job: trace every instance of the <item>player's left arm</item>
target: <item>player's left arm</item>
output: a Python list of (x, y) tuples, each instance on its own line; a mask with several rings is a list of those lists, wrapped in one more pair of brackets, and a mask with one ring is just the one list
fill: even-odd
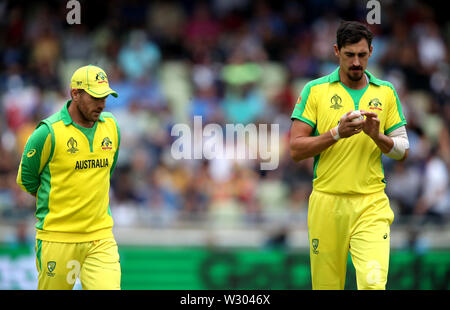
[(50, 158), (52, 144), (50, 131), (46, 125), (42, 124), (31, 135), (28, 139), (23, 152), (16, 180), (17, 184), (25, 191), (35, 196), (40, 185), (40, 174)]
[(407, 134), (406, 127), (402, 126), (398, 128), (389, 133), (388, 136), (393, 140), (394, 144), (390, 152), (385, 154), (385, 155), (389, 157), (397, 160), (404, 161), (408, 157), (409, 149), (409, 142)]
[(377, 114), (373, 112), (361, 110), (361, 115), (367, 116), (366, 117), (363, 124), (363, 130), (376, 144), (385, 155), (389, 157), (397, 160), (404, 161), (408, 157), (409, 145), (408, 139), (405, 127), (404, 125), (397, 128), (390, 132), (386, 135), (379, 131), (380, 121)]
[(394, 86), (387, 81), (384, 86), (384, 91), (386, 91), (386, 100), (384, 104), (385, 114), (384, 128), (381, 128), (383, 132), (380, 132), (380, 121), (377, 114), (373, 112), (363, 111), (360, 113), (366, 116), (363, 126), (363, 129), (366, 134), (370, 136), (384, 154), (393, 159), (402, 161), (406, 159), (408, 155), (409, 143), (405, 128), (406, 120), (403, 114), (401, 103)]

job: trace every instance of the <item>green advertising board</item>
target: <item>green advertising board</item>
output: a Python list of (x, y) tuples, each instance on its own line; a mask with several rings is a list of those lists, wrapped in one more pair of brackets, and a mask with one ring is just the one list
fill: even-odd
[[(262, 249), (235, 249), (197, 248), (134, 246), (119, 245), (122, 273), (122, 289), (127, 290), (139, 289), (186, 290), (221, 289), (311, 289), (309, 254), (305, 251)], [(387, 289), (441, 289), (448, 290), (450, 286), (450, 250), (437, 250), (429, 251), (421, 255), (408, 251), (392, 250), (390, 260), (390, 266)], [(34, 250), (32, 246), (12, 246), (0, 245), (0, 289), (32, 289), (36, 287), (37, 276), (34, 257)], [(346, 289), (356, 289), (355, 271), (349, 258), (347, 272)]]

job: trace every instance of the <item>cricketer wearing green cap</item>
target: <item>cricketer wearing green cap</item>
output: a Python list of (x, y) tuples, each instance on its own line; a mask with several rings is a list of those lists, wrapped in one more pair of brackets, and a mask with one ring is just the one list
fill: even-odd
[(116, 120), (111, 113), (103, 112), (108, 94), (117, 97), (117, 93), (109, 87), (106, 73), (99, 67), (89, 65), (77, 69), (71, 79), (71, 97), (60, 111), (41, 121), (26, 143), (18, 171), (17, 182), (22, 189), (36, 197), (36, 262), (38, 273), (38, 289), (73, 289), (76, 278), (80, 279), (83, 289), (120, 289), (121, 272), (117, 245), (112, 232), (113, 222), (109, 205), (110, 178), (117, 162), (120, 143), (120, 131)]

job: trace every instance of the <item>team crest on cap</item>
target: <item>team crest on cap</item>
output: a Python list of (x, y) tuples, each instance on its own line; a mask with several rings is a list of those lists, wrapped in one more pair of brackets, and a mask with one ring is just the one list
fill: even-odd
[(99, 83), (107, 83), (107, 78), (105, 73), (104, 72), (101, 72), (97, 73), (95, 80)]

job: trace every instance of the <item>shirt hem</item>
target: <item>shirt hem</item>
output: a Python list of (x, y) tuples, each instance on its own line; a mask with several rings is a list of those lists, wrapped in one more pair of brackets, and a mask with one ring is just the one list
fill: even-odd
[(380, 194), (385, 193), (385, 188), (382, 188), (384, 189), (373, 191), (375, 192), (361, 193), (342, 193), (326, 192), (321, 190), (313, 189), (313, 192), (317, 192), (321, 194), (336, 196), (343, 197), (356, 197), (365, 196), (376, 195)]
[(36, 233), (36, 239), (41, 240), (55, 242), (73, 243), (94, 241), (104, 239), (115, 237), (113, 236), (112, 227), (103, 229), (88, 233), (63, 232), (47, 231), (38, 229)]

